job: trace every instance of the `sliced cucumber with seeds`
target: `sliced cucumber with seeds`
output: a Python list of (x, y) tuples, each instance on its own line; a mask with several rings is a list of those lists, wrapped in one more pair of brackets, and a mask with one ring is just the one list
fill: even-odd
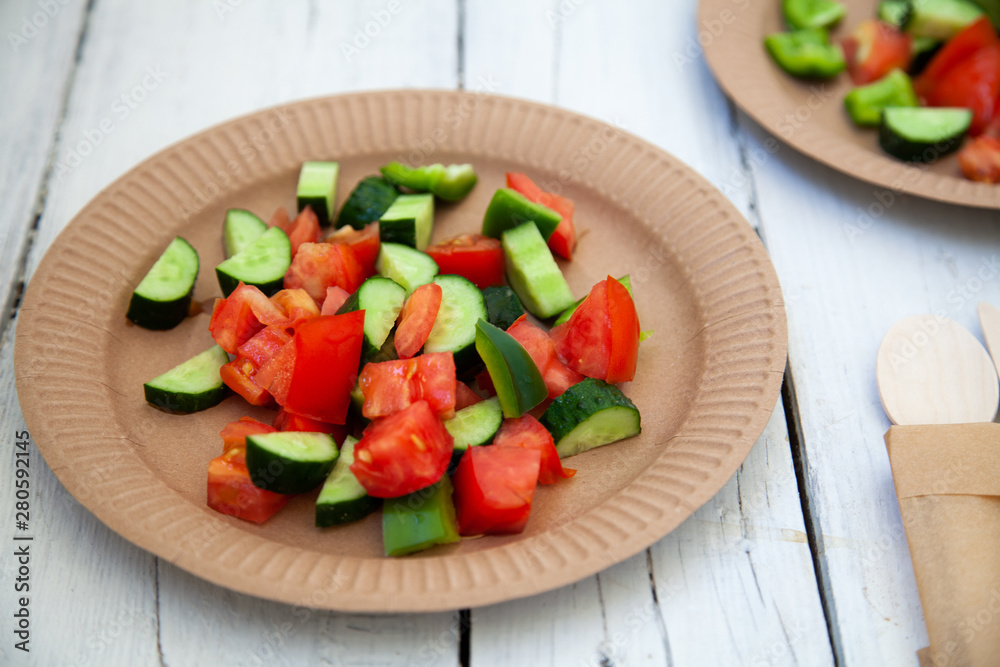
[(297, 207), (300, 212), (309, 205), (316, 215), (321, 225), (326, 226), (330, 224), (335, 208), (339, 171), (339, 163), (333, 162), (308, 161), (303, 163), (300, 171), (297, 189)]
[(331, 435), (322, 433), (286, 431), (252, 435), (247, 437), (246, 450), (246, 464), (252, 483), (259, 488), (283, 494), (304, 493), (323, 483), (336, 462), (339, 452), (335, 441)]
[(434, 213), (434, 195), (428, 194), (400, 195), (379, 219), (380, 242), (400, 243), (423, 251), (429, 243), (432, 234)]
[(487, 312), (483, 294), (475, 284), (461, 276), (448, 274), (435, 277), (433, 282), (442, 288), (442, 300), (432, 329), (424, 345), (423, 351), (427, 353), (436, 352), (453, 352), (457, 373), (461, 375), (477, 364), (479, 360), (475, 347), (476, 333), (476, 324), (478, 320), (487, 318)]
[(525, 314), (525, 310), (517, 296), (509, 286), (490, 286), (482, 290), (488, 314), (488, 322), (501, 329), (506, 330), (521, 316)]
[(405, 289), (391, 279), (380, 276), (373, 276), (365, 281), (345, 302), (337, 312), (338, 315), (359, 310), (365, 310), (364, 333), (364, 340), (361, 359), (362, 366), (376, 356), (386, 341), (403, 306), (406, 296)]
[(228, 354), (220, 347), (215, 345), (210, 348), (166, 372), (144, 383), (144, 393), (146, 401), (152, 406), (169, 413), (184, 414), (200, 411), (215, 406), (226, 397), (228, 390), (220, 378), (220, 368), (229, 362)]
[(966, 0), (911, 0), (909, 4), (910, 11), (901, 27), (906, 32), (915, 37), (930, 37), (942, 40), (948, 40), (983, 15), (983, 10), (973, 3)]
[(930, 107), (888, 107), (883, 110), (879, 139), (881, 147), (889, 154), (901, 160), (920, 162), (930, 162), (959, 148), (971, 124), (973, 111), (964, 108)]
[(453, 470), (458, 464), (461, 457), (470, 446), (482, 446), (491, 442), (502, 424), (503, 416), (499, 398), (495, 396), (457, 411), (454, 417), (443, 422), (446, 429), (454, 437), (454, 447), (449, 469)]
[(224, 249), (226, 258), (232, 257), (246, 248), (267, 231), (267, 224), (257, 216), (249, 211), (242, 209), (229, 209), (226, 213), (223, 230), (224, 242)]
[(601, 446), (638, 435), (641, 431), (641, 423), (638, 409), (618, 388), (601, 380), (588, 378), (570, 388), (551, 403), (540, 420), (552, 435), (561, 459)]
[(283, 289), (284, 276), (291, 264), (291, 245), (287, 234), (279, 227), (271, 227), (242, 251), (219, 264), (216, 268), (216, 274), (224, 296), (228, 296), (238, 285), (241, 281), (248, 285), (256, 286), (269, 296)]
[(560, 313), (574, 303), (573, 295), (547, 244), (534, 222), (528, 222), (503, 232), (501, 241), (503, 250), (506, 275), (511, 286), (526, 309), (536, 316), (544, 319)]
[(337, 219), (336, 226), (341, 227), (349, 225), (356, 229), (361, 230), (368, 224), (376, 221), (384, 214), (399, 195), (398, 191), (384, 179), (379, 177), (369, 177), (362, 180), (351, 193), (341, 209)]
[(175, 237), (132, 293), (126, 317), (134, 323), (147, 329), (162, 330), (173, 328), (189, 315), (192, 294), (199, 269), (199, 260), (197, 252), (184, 238)]
[(411, 294), (418, 286), (432, 282), (439, 271), (439, 267), (429, 255), (409, 246), (396, 243), (381, 243), (378, 257), (376, 261), (376, 270), (379, 274), (396, 282), (404, 287), (407, 295)]
[(316, 514), (315, 523), (317, 527), (327, 527), (356, 521), (382, 507), (382, 499), (371, 497), (350, 470), (350, 466), (354, 461), (354, 448), (358, 440), (352, 436), (348, 436), (340, 449), (339, 455), (316, 500)]

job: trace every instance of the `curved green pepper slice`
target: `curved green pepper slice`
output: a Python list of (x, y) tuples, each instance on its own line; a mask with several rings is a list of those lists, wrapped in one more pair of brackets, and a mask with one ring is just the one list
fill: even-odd
[(548, 392), (543, 377), (531, 357), (525, 349), (514, 337), (484, 320), (480, 319), (476, 326), (476, 349), (485, 364), (498, 395), (504, 417), (516, 419), (547, 398)]
[(789, 27), (793, 29), (820, 28), (827, 28), (839, 22), (846, 14), (846, 7), (835, 0), (783, 0), (782, 7), (784, 18)]
[(446, 166), (440, 163), (412, 168), (395, 161), (379, 169), (389, 182), (412, 190), (431, 193), (443, 200), (453, 202), (463, 199), (477, 183), (478, 178), (471, 164), (454, 164)]
[(384, 551), (387, 556), (401, 556), (423, 550), (436, 545), (456, 542), (460, 539), (452, 496), (453, 487), (448, 476), (444, 475), (440, 481), (431, 486), (401, 497), (384, 499), (382, 519)]
[(830, 78), (845, 70), (846, 64), (843, 52), (839, 44), (832, 44), (826, 31), (822, 29), (806, 29), (783, 33), (775, 33), (767, 36), (764, 41), (765, 48), (778, 65), (786, 72), (794, 76), (818, 78)]

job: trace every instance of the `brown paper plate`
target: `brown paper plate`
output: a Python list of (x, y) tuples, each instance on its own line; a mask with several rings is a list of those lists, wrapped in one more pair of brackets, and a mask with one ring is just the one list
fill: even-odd
[[(119, 179), (84, 208), (50, 248), (28, 287), (17, 325), (15, 365), (20, 404), (40, 452), (67, 489), (107, 525), (137, 545), (219, 586), (294, 604), (366, 612), (443, 610), (499, 602), (567, 585), (635, 554), (671, 531), (724, 485), (748, 453), (774, 409), (785, 365), (787, 332), (781, 292), (771, 263), (753, 230), (722, 195), (681, 162), (646, 142), (600, 122), (547, 106), (502, 97), (431, 91), (400, 91), (347, 95), (306, 101), (236, 119), (163, 151)], [(194, 296), (202, 301), (219, 294), (211, 268), (222, 259), (221, 223), (227, 207), (244, 207), (268, 217), (277, 205), (293, 207), (297, 172), (306, 159), (340, 160), (341, 203), (355, 183), (391, 159), (475, 163), (481, 182), (464, 203), (438, 207), (435, 238), (478, 229), (488, 201), (508, 170), (527, 171), (548, 189), (560, 189), (577, 202), (578, 255), (563, 267), (574, 293), (582, 295), (600, 278), (631, 274), (643, 327), (656, 332), (641, 348), (637, 379), (623, 388), (641, 410), (644, 431), (636, 438), (574, 457), (575, 478), (538, 490), (529, 527), (523, 535), (472, 539), (403, 559), (383, 558), (378, 515), (345, 527), (322, 530), (313, 527), (314, 493), (299, 497), (263, 527), (220, 515), (205, 507), (206, 463), (221, 452), (220, 428), (245, 414), (271, 419), (234, 396), (206, 412), (178, 417), (151, 409), (143, 400), (141, 383), (211, 345), (205, 312), (164, 333), (126, 325), (124, 314), (133, 286), (173, 235), (182, 234), (198, 249), (203, 265)]]
[[(986, 208), (1000, 208), (1000, 186), (973, 182), (961, 176), (956, 154), (947, 156), (930, 165), (912, 166), (883, 154), (878, 144), (877, 130), (858, 128), (850, 120), (843, 107), (843, 97), (853, 86), (846, 72), (830, 81), (803, 82), (784, 73), (770, 58), (763, 47), (763, 39), (768, 34), (784, 30), (779, 0), (701, 0), (698, 18), (699, 42), (720, 85), (738, 106), (777, 138), (810, 157), (849, 175), (887, 189), (951, 203)], [(848, 14), (832, 34), (833, 40), (845, 36), (864, 19), (874, 17), (877, 3), (872, 0), (840, 0), (848, 9)], [(678, 57), (684, 62), (698, 54), (694, 43)], [(890, 194), (879, 192), (876, 198), (885, 206)]]

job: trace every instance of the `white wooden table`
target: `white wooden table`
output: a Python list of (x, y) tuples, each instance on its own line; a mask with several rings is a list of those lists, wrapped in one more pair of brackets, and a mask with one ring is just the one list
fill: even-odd
[[(763, 149), (767, 135), (723, 97), (699, 53), (694, 0), (612, 2), (608, 0), (402, 0), (279, 2), (228, 0), (4, 0), (0, 5), (0, 89), (5, 93), (0, 112), (0, 437), (5, 455), (0, 487), (5, 546), (0, 551), (0, 664), (5, 665), (632, 665), (770, 665), (913, 666), (926, 635), (882, 437), (888, 425), (874, 386), (874, 356), (883, 332), (898, 318), (920, 312), (940, 311), (979, 333), (974, 307), (979, 300), (1000, 301), (998, 213), (957, 208), (902, 196), (881, 207), (875, 190), (783, 148), (772, 154)], [(30, 654), (15, 649), (14, 474), (15, 439), (24, 424), (13, 385), (12, 348), (19, 294), (54, 237), (97, 191), (155, 151), (221, 121), (285, 101), (350, 91), (396, 87), (459, 88), (535, 99), (608, 120), (675, 154), (709, 179), (739, 207), (764, 239), (784, 287), (790, 328), (789, 366), (783, 398), (765, 432), (735, 477), (686, 523), (643, 553), (574, 585), (528, 599), (457, 613), (376, 616), (304, 611), (223, 590), (185, 573), (120, 539), (69, 496), (32, 446), (32, 553), (30, 581)]]

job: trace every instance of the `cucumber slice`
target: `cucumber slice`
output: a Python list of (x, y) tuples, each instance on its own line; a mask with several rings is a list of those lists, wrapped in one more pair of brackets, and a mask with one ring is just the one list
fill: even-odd
[(297, 189), (297, 207), (300, 212), (309, 205), (316, 214), (321, 225), (326, 226), (330, 224), (335, 208), (339, 171), (339, 162), (330, 162), (308, 161), (303, 163), (300, 171)]
[(316, 513), (315, 526), (326, 527), (352, 522), (361, 519), (381, 507), (383, 500), (369, 496), (350, 470), (350, 466), (354, 461), (354, 448), (358, 440), (349, 435), (340, 449), (339, 455), (316, 500)]
[(454, 447), (449, 468), (450, 472), (456, 467), (465, 451), (471, 446), (482, 446), (491, 442), (502, 424), (503, 416), (499, 398), (495, 396), (457, 411), (454, 417), (443, 422), (445, 427), (454, 439)]
[(359, 310), (365, 310), (364, 333), (364, 341), (361, 358), (362, 366), (376, 356), (386, 341), (404, 304), (406, 293), (404, 288), (390, 279), (380, 276), (373, 276), (365, 281), (345, 302), (337, 312), (338, 315)]
[(224, 249), (226, 258), (232, 257), (250, 245), (258, 238), (268, 230), (265, 222), (249, 211), (242, 209), (229, 209), (226, 213), (223, 230), (224, 242)]
[(949, 39), (983, 15), (983, 10), (973, 3), (966, 0), (910, 0), (910, 12), (902, 26), (905, 31), (916, 37), (929, 37), (942, 40)]
[(186, 414), (203, 410), (215, 406), (225, 398), (228, 392), (220, 376), (220, 368), (230, 361), (224, 350), (216, 344), (212, 347), (143, 384), (145, 400), (154, 407), (173, 414)]
[(574, 303), (573, 295), (552, 254), (534, 222), (529, 222), (503, 232), (501, 242), (504, 253), (505, 270), (509, 283), (526, 309), (536, 316), (544, 319), (559, 313)]
[(284, 276), (291, 264), (291, 246), (287, 234), (279, 227), (272, 227), (242, 251), (219, 264), (216, 268), (216, 274), (224, 296), (228, 296), (237, 287), (240, 281), (257, 287), (267, 295), (271, 296), (283, 288)]
[(896, 107), (887, 107), (883, 112), (879, 138), (881, 147), (889, 154), (901, 160), (919, 162), (930, 162), (959, 148), (972, 120), (972, 111), (964, 108)]
[(304, 493), (323, 483), (336, 462), (339, 452), (335, 441), (331, 435), (322, 433), (288, 431), (249, 435), (246, 442), (246, 465), (252, 482), (256, 487), (278, 493), (287, 494)]
[(358, 230), (363, 229), (367, 224), (377, 221), (390, 207), (399, 194), (396, 189), (384, 179), (379, 177), (369, 177), (362, 180), (351, 193), (341, 209), (337, 219), (336, 226), (341, 227), (349, 225)]
[(383, 506), (383, 539), (386, 556), (401, 556), (426, 549), (434, 545), (452, 543), (460, 540), (452, 494), (453, 488), (448, 476), (444, 475), (440, 481), (431, 486), (400, 498), (385, 499)]
[(434, 211), (434, 198), (432, 194), (400, 195), (379, 219), (380, 241), (385, 242), (399, 243), (422, 250), (427, 247), (432, 234)]
[(483, 290), (483, 294), (488, 314), (488, 321), (495, 326), (504, 330), (508, 329), (520, 316), (525, 314), (524, 308), (516, 295), (509, 286), (490, 286)]
[(500, 238), (504, 231), (518, 226), (529, 221), (534, 221), (546, 242), (561, 221), (561, 215), (546, 206), (529, 201), (525, 196), (510, 188), (500, 188), (494, 195), (485, 213), (482, 230), (483, 235)]
[[(557, 326), (568, 321), (577, 308), (582, 304), (586, 297), (583, 297), (575, 302), (574, 304), (562, 312), (558, 318), (554, 321), (553, 326)], [(617, 279), (619, 283), (626, 287), (630, 295), (634, 297), (632, 290), (629, 274)]]
[(448, 274), (436, 277), (433, 282), (442, 288), (442, 298), (439, 310), (432, 329), (423, 348), (424, 353), (439, 352), (453, 352), (457, 373), (462, 374), (480, 361), (475, 348), (477, 322), (488, 317), (483, 295), (477, 286), (462, 276)]
[(412, 247), (396, 243), (381, 243), (379, 253), (376, 262), (376, 271), (381, 275), (394, 281), (405, 288), (407, 296), (413, 292), (418, 286), (432, 282), (439, 270), (438, 266), (430, 256)]
[(188, 316), (195, 282), (199, 271), (199, 258), (194, 248), (183, 238), (175, 237), (133, 291), (126, 317), (134, 323), (147, 329), (164, 330), (173, 328)]
[(636, 406), (616, 387), (598, 379), (588, 378), (570, 388), (551, 403), (540, 420), (553, 436), (560, 457), (565, 458), (607, 444), (635, 436), (641, 432), (640, 416)]

